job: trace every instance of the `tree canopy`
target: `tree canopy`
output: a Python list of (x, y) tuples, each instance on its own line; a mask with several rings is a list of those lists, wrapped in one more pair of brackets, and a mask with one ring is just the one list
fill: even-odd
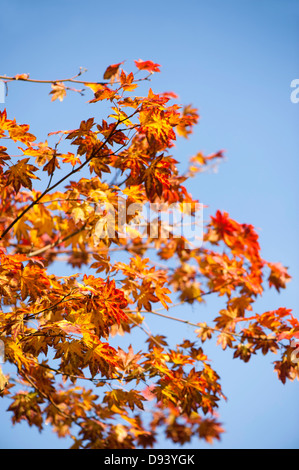
[[(203, 343), (214, 339), (223, 350), (232, 349), (232, 356), (247, 363), (254, 354), (277, 353), (274, 369), (282, 383), (299, 377), (296, 341), (299, 337), (299, 323), (290, 309), (284, 308), (257, 313), (254, 304), (267, 288), (284, 289), (290, 278), (287, 268), (278, 262), (263, 260), (257, 232), (251, 224), (236, 221), (226, 212), (219, 211), (203, 224), (203, 203), (194, 199), (188, 188), (188, 179), (204, 177), (200, 173), (224, 158), (221, 150), (207, 156), (200, 152), (190, 158), (185, 171), (179, 171), (178, 162), (172, 154), (177, 139), (188, 139), (199, 119), (198, 110), (191, 105), (180, 105), (174, 92), (156, 93), (149, 87), (146, 97), (136, 94), (141, 83), (146, 84), (160, 69), (159, 63), (137, 60), (131, 73), (125, 71), (122, 63), (110, 65), (105, 71), (101, 82), (85, 82), (82, 69), (76, 76), (55, 81), (31, 79), (28, 74), (0, 77), (8, 87), (12, 81), (49, 84), (51, 99), (63, 101), (71, 93), (83, 93), (82, 87), (92, 94), (89, 104), (103, 102), (109, 110), (105, 119), (97, 120), (92, 117), (79, 123), (76, 129), (50, 131), (46, 141), (40, 142), (27, 124), (22, 124), (6, 110), (0, 113), (0, 137), (6, 145), (0, 146), (0, 293), (1, 297), (0, 338), (6, 361), (14, 365), (15, 374), (6, 375), (0, 371), (0, 391), (15, 424), (24, 421), (40, 430), (49, 422), (59, 437), (72, 436), (75, 448), (116, 449), (154, 447), (160, 431), (173, 443), (184, 444), (196, 438), (211, 443), (225, 431), (216, 413), (220, 400), (225, 400), (219, 374), (213, 369)], [(154, 316), (166, 318), (173, 324), (187, 324), (193, 327), (193, 337), (181, 339), (178, 328), (176, 345), (169, 342), (167, 332), (154, 335), (149, 327)], [(198, 319), (173, 316), (168, 310), (184, 304), (196, 305)], [(203, 317), (200, 306), (216, 295), (222, 303), (222, 308)], [(55, 274), (57, 261), (66, 263), (74, 272), (67, 276)], [(38, 180), (44, 183), (41, 190), (33, 186)], [(121, 339), (128, 339), (128, 345), (120, 347)], [(144, 336), (142, 344), (135, 337)]]

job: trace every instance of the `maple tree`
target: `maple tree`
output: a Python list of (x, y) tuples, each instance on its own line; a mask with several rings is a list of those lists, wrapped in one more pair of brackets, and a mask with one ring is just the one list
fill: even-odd
[[(281, 291), (290, 279), (287, 269), (279, 263), (267, 262), (262, 258), (257, 233), (252, 225), (235, 221), (225, 212), (217, 211), (205, 227), (202, 244), (197, 245), (164, 224), (162, 215), (175, 205), (182, 214), (186, 211), (194, 220), (199, 206), (187, 189), (188, 178), (192, 178), (223, 157), (222, 150), (206, 157), (200, 152), (191, 158), (186, 173), (180, 173), (171, 152), (177, 138), (188, 138), (199, 119), (197, 108), (175, 104), (175, 93), (154, 93), (150, 87), (146, 97), (134, 94), (142, 81), (144, 85), (155, 72), (160, 72), (160, 66), (151, 61), (135, 61), (136, 72), (125, 72), (123, 62), (107, 67), (101, 83), (81, 80), (82, 70), (75, 77), (54, 81), (32, 80), (28, 74), (0, 78), (8, 83), (19, 80), (30, 83), (49, 83), (51, 99), (63, 101), (69, 91), (84, 92), (71, 87), (80, 83), (93, 94), (90, 104), (105, 101), (112, 111), (99, 123), (93, 118), (82, 121), (77, 129), (49, 132), (49, 141), (38, 142), (27, 124), (20, 124), (4, 110), (0, 115), (0, 137), (8, 144), (0, 147), (0, 278), (1, 312), (0, 339), (4, 345), (5, 360), (15, 366), (15, 375), (0, 373), (1, 397), (7, 400), (13, 423), (25, 422), (42, 430), (45, 423), (49, 423), (60, 437), (71, 436), (74, 441), (73, 448), (144, 448), (154, 446), (161, 429), (171, 442), (183, 444), (197, 437), (211, 443), (224, 432), (216, 413), (219, 401), (225, 399), (219, 377), (204, 351), (204, 342), (215, 338), (222, 349), (231, 349), (234, 357), (246, 362), (256, 353), (276, 353), (275, 370), (283, 383), (299, 376), (299, 369), (294, 341), (299, 339), (299, 322), (288, 308), (254, 314), (254, 303), (263, 293), (267, 285)], [(170, 315), (168, 309), (185, 304), (201, 304), (214, 295), (223, 300), (223, 309), (196, 322)], [(194, 338), (184, 338), (172, 346), (166, 335), (152, 333), (148, 326), (154, 315), (194, 327)], [(68, 277), (51, 273), (51, 265), (65, 260), (74, 272)], [(142, 219), (142, 210), (150, 204), (164, 210), (156, 212), (154, 221)], [(137, 331), (147, 338), (139, 351), (133, 346)], [(42, 190), (34, 189), (34, 181), (46, 180)], [(129, 338), (127, 347), (119, 347), (119, 337)]]

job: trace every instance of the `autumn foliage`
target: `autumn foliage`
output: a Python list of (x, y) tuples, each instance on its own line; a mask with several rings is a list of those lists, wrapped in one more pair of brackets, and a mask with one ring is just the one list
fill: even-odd
[[(0, 338), (4, 345), (6, 363), (13, 365), (14, 374), (0, 373), (0, 390), (15, 424), (23, 421), (42, 430), (45, 423), (49, 423), (60, 437), (72, 435), (74, 448), (133, 448), (154, 446), (160, 431), (172, 442), (183, 444), (199, 438), (211, 443), (224, 431), (216, 413), (219, 401), (225, 399), (219, 377), (204, 351), (204, 342), (215, 339), (220, 348), (232, 350), (232, 356), (247, 363), (254, 354), (276, 353), (275, 369), (281, 382), (299, 377), (299, 370), (294, 341), (299, 338), (299, 323), (290, 310), (282, 307), (272, 311), (256, 313), (254, 303), (267, 288), (284, 289), (290, 277), (285, 266), (262, 259), (257, 232), (252, 225), (235, 221), (225, 212), (216, 212), (204, 229), (203, 243), (197, 244), (164, 228), (162, 213), (157, 213), (155, 221), (146, 220), (137, 230), (135, 222), (148, 204), (158, 204), (166, 210), (175, 203), (182, 213), (188, 207), (190, 218), (195, 217), (199, 201), (194, 200), (187, 188), (188, 178), (198, 177), (207, 167), (223, 158), (221, 150), (205, 157), (201, 152), (191, 158), (185, 172), (178, 172), (178, 161), (170, 154), (177, 138), (188, 138), (199, 119), (197, 110), (190, 106), (177, 105), (175, 93), (156, 93), (149, 87), (146, 96), (137, 96), (138, 86), (144, 87), (155, 72), (160, 72), (160, 64), (139, 60), (134, 63), (134, 72), (125, 72), (123, 62), (107, 67), (101, 83), (82, 81), (83, 70), (76, 77), (49, 82), (51, 100), (62, 100), (72, 92), (84, 92), (73, 87), (79, 84), (89, 93), (92, 113), (97, 102), (104, 102), (112, 109), (106, 118), (98, 121), (93, 118), (83, 121), (74, 129), (50, 132), (47, 141), (39, 142), (27, 124), (21, 124), (5, 110), (0, 113), (0, 136), (6, 145), (0, 146), (0, 293), (1, 297)], [(177, 344), (171, 345), (166, 332), (151, 332), (151, 322), (156, 317), (168, 318), (170, 325), (187, 324), (193, 326), (193, 338), (178, 338)], [(218, 296), (223, 304), (219, 312), (201, 313), (201, 306), (210, 296)], [(196, 314), (191, 317), (170, 315), (169, 309), (184, 304), (196, 305)], [(12, 77), (1, 77), (8, 84), (19, 79), (28, 86), (39, 86), (26, 73)], [(63, 268), (57, 268), (58, 261), (67, 263), (74, 273), (63, 277)], [(41, 189), (35, 189), (40, 181), (45, 182)]]

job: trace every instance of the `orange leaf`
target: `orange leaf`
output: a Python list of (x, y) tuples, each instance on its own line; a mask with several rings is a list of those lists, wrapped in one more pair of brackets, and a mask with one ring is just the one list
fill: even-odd
[(121, 64), (123, 64), (123, 62), (119, 62), (121, 63), (111, 65), (107, 68), (104, 74), (103, 78), (108, 80), (114, 77), (117, 73)]
[(160, 68), (159, 70), (160, 65), (149, 60), (147, 61), (142, 61), (140, 58), (138, 61), (134, 61), (136, 66), (139, 70), (146, 70), (152, 73), (155, 72), (160, 72)]
[(10, 167), (4, 174), (8, 176), (7, 185), (12, 184), (17, 194), (21, 186), (21, 185), (27, 188), (32, 189), (32, 183), (31, 179), (40, 179), (31, 172), (37, 171), (38, 168), (30, 164), (27, 164), (30, 158), (26, 158), (21, 160), (16, 164)]

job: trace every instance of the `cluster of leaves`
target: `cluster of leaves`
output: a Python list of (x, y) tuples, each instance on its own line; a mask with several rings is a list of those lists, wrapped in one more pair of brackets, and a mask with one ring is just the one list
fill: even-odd
[[(52, 100), (63, 100), (67, 92), (66, 82), (82, 83), (94, 93), (90, 103), (104, 101), (111, 106), (111, 114), (99, 123), (93, 118), (81, 122), (77, 129), (49, 133), (59, 139), (52, 147), (48, 141), (38, 142), (27, 125), (20, 125), (4, 111), (0, 114), (0, 137), (9, 140), (9, 145), (17, 145), (21, 155), (15, 156), (4, 146), (0, 146), (0, 296), (0, 340), (4, 343), (6, 361), (15, 366), (16, 375), (0, 373), (1, 394), (9, 403), (13, 423), (24, 421), (40, 430), (49, 422), (60, 437), (72, 436), (75, 448), (129, 448), (153, 446), (161, 429), (172, 442), (183, 444), (196, 437), (212, 442), (220, 437), (223, 430), (216, 413), (219, 400), (224, 399), (219, 379), (203, 350), (203, 343), (213, 338), (224, 348), (232, 349), (233, 357), (248, 362), (253, 354), (280, 353), (274, 367), (282, 383), (299, 375), (298, 361), (294, 361), (294, 339), (299, 338), (299, 322), (286, 307), (260, 314), (253, 313), (253, 303), (264, 292), (265, 282), (279, 290), (285, 288), (290, 276), (284, 266), (262, 260), (257, 234), (253, 226), (236, 222), (226, 213), (217, 212), (206, 227), (203, 246), (197, 247), (168, 230), (166, 237), (161, 218), (157, 217), (154, 234), (149, 220), (144, 225), (144, 233), (129, 226), (147, 203), (164, 204), (166, 211), (172, 203), (195, 208), (196, 202), (184, 186), (187, 179), (223, 157), (222, 151), (206, 157), (201, 152), (191, 159), (185, 174), (179, 173), (176, 161), (170, 153), (177, 137), (188, 138), (199, 118), (197, 109), (171, 104), (176, 97), (173, 93), (154, 93), (150, 88), (146, 97), (132, 95), (138, 84), (160, 70), (158, 64), (140, 60), (135, 62), (137, 73), (125, 73), (121, 63), (108, 66), (102, 83), (83, 82), (74, 78), (52, 82)], [(223, 309), (205, 322), (192, 323), (187, 319), (170, 316), (167, 312), (172, 306), (200, 303), (213, 294), (223, 299)], [(165, 335), (153, 335), (147, 328), (150, 314), (189, 324), (194, 326), (194, 340), (184, 339), (172, 347)], [(116, 334), (133, 339), (138, 330), (147, 338), (142, 350), (136, 352), (131, 344), (124, 348), (114, 344)], [(51, 265), (64, 259), (74, 271), (69, 277), (50, 274)], [(13, 77), (3, 77), (7, 83), (16, 80), (36, 82), (24, 74)], [(40, 191), (33, 188), (33, 180), (48, 179)], [(124, 260), (113, 260), (114, 253), (121, 253)], [(90, 177), (82, 177), (83, 168), (89, 169)], [(138, 71), (147, 73), (144, 78), (136, 78)], [(110, 220), (108, 208), (113, 208), (114, 218)], [(123, 219), (128, 229), (123, 237)], [(148, 256), (153, 249), (156, 256)]]

